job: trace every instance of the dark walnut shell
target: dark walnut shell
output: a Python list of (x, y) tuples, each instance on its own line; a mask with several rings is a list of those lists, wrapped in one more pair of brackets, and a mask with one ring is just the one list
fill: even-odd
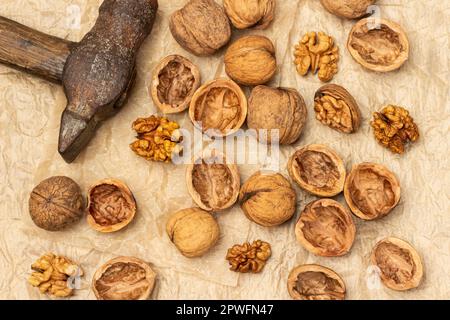
[(88, 196), (87, 219), (88, 223), (93, 229), (103, 233), (108, 233), (117, 231), (128, 225), (134, 218), (137, 208), (136, 202), (129, 188), (121, 181), (113, 179), (106, 179), (98, 182), (89, 189)]
[(216, 79), (205, 84), (196, 91), (192, 99), (189, 110), (189, 116), (194, 125), (208, 135), (214, 137), (223, 137), (234, 133), (241, 128), (245, 121), (247, 114), (247, 100), (245, 95), (241, 88), (234, 82), (228, 79)]
[(418, 287), (420, 285), (423, 275), (423, 267), (420, 256), (414, 248), (407, 242), (397, 238), (389, 237), (377, 243), (372, 252), (371, 259), (371, 263), (380, 269), (380, 276), (382, 281), (388, 288), (399, 291), (404, 291)]
[(223, 2), (225, 10), (233, 25), (238, 29), (244, 29), (253, 27), (256, 29), (266, 29), (270, 24), (274, 18), (275, 14), (276, 0), (224, 0)]
[(280, 225), (292, 218), (295, 213), (296, 207), (296, 194), (289, 181), (282, 174), (265, 174), (258, 172), (250, 177), (243, 185), (240, 191), (239, 200), (241, 207), (248, 219), (260, 225), (270, 227)]
[(335, 151), (323, 145), (312, 144), (297, 150), (290, 158), (288, 164), (288, 170), (291, 177), (300, 187), (311, 194), (323, 197), (332, 197), (342, 192), (345, 183), (346, 171), (343, 161)]
[(368, 14), (368, 7), (376, 2), (376, 0), (321, 0), (320, 2), (326, 10), (335, 15), (342, 18), (353, 19), (360, 18)]
[(179, 211), (171, 215), (166, 225), (166, 231), (170, 239), (183, 256), (190, 258), (199, 257), (203, 255), (213, 247), (219, 239), (220, 231), (219, 225), (213, 215), (199, 208), (187, 208)]
[(333, 129), (345, 133), (355, 133), (359, 128), (361, 119), (359, 107), (352, 95), (347, 90), (341, 86), (333, 84), (328, 84), (321, 87), (315, 94), (315, 105), (316, 119)]
[(150, 296), (153, 290), (155, 284), (156, 274), (147, 263), (139, 259), (132, 257), (118, 257), (107, 262), (95, 272), (92, 282), (92, 289), (98, 300), (147, 300)]
[(34, 223), (41, 228), (50, 231), (58, 231), (78, 221), (83, 215), (83, 200), (80, 187), (70, 178), (62, 176), (55, 176), (42, 181), (32, 190), (29, 200), (29, 213)]
[(183, 111), (188, 108), (193, 95), (200, 85), (201, 78), (199, 70), (191, 61), (186, 58), (179, 55), (170, 55), (163, 59), (157, 66), (154, 71), (150, 91), (152, 99), (155, 104), (163, 113), (167, 114), (178, 113)]
[(305, 207), (300, 216), (295, 228), (295, 233), (298, 241), (310, 252), (318, 256), (331, 257), (346, 255), (350, 250), (354, 241), (356, 232), (356, 228), (350, 212), (346, 208), (336, 201), (331, 199), (320, 199), (310, 203)]
[(225, 70), (229, 77), (241, 85), (254, 86), (264, 84), (271, 80), (277, 71), (277, 65), (274, 46), (271, 40), (266, 37), (257, 35), (255, 36), (245, 36), (240, 38), (230, 45), (227, 50), (224, 58), (225, 66)]
[(228, 164), (223, 154), (214, 150), (208, 154), (205, 154), (193, 164), (189, 165), (186, 172), (186, 179), (188, 191), (195, 202), (201, 209), (214, 212), (230, 208), (237, 200), (239, 194), (240, 184), (240, 178), (238, 166), (234, 164)]
[(393, 208), (397, 205), (400, 199), (400, 185), (396, 176), (385, 167), (379, 164), (371, 163), (362, 163), (353, 167), (345, 182), (344, 193), (346, 201), (352, 212), (361, 219), (368, 220), (372, 220), (381, 218), (389, 214)]
[(300, 265), (292, 270), (288, 278), (288, 292), (294, 300), (345, 300), (346, 287), (344, 282), (340, 276), (331, 269), (318, 265), (311, 264), (309, 265)]
[(227, 16), (223, 8), (213, 0), (190, 0), (183, 8), (173, 13), (169, 23), (170, 30), (175, 39), (183, 48), (192, 53), (199, 56), (204, 56), (211, 55), (227, 44), (231, 36), (231, 27)]
[(350, 53), (355, 60), (364, 67), (370, 70), (380, 72), (388, 72), (398, 69), (408, 60), (409, 54), (409, 42), (405, 32), (399, 24), (383, 19), (379, 19), (375, 20), (367, 18), (356, 23), (350, 32), (347, 43), (347, 47)]
[(307, 116), (307, 109), (303, 98), (295, 89), (287, 88), (272, 88), (260, 85), (254, 88), (251, 93), (248, 103), (247, 125), (251, 129), (257, 130), (258, 140), (264, 142), (271, 143), (273, 130), (278, 130), (278, 139), (280, 144), (291, 144), (298, 140), (303, 130)]

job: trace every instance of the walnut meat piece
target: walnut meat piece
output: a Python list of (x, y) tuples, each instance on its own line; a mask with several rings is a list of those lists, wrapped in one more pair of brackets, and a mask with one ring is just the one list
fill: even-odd
[(249, 128), (257, 130), (258, 141), (270, 143), (272, 139), (273, 130), (278, 130), (279, 144), (291, 144), (297, 141), (303, 130), (307, 116), (307, 109), (303, 98), (295, 89), (287, 88), (272, 88), (260, 85), (254, 88), (251, 93), (248, 103), (248, 109), (247, 124)]
[(302, 265), (295, 268), (291, 271), (288, 280), (288, 291), (292, 298), (296, 300), (345, 300), (346, 287), (344, 282), (340, 276), (331, 269), (318, 265), (311, 264), (309, 265)]
[(88, 194), (88, 210), (87, 220), (89, 225), (95, 230), (105, 233), (115, 232), (127, 226), (134, 218), (137, 208), (135, 200), (129, 188), (122, 181), (111, 179), (106, 179), (98, 182), (91, 187)]
[(213, 0), (190, 0), (183, 8), (173, 13), (170, 19), (169, 25), (171, 33), (177, 42), (186, 50), (198, 56), (204, 56), (211, 55), (227, 44), (231, 36), (231, 27), (227, 16), (223, 8)]
[(352, 212), (361, 219), (370, 220), (381, 218), (389, 214), (393, 208), (397, 205), (400, 199), (400, 185), (398, 180), (394, 174), (382, 165), (373, 163), (362, 163), (353, 167), (345, 182), (344, 193), (346, 201)]
[(280, 174), (264, 174), (260, 172), (256, 172), (244, 183), (240, 191), (239, 200), (241, 207), (248, 219), (260, 225), (270, 227), (280, 225), (292, 218), (295, 212), (296, 206), (296, 194), (290, 183), (285, 177)]
[(407, 242), (397, 238), (389, 237), (377, 243), (372, 252), (371, 259), (371, 263), (379, 268), (381, 272), (380, 276), (382, 281), (388, 288), (399, 291), (403, 291), (415, 288), (419, 286), (423, 276), (423, 268), (420, 256), (414, 248)]
[(72, 179), (62, 176), (55, 176), (44, 180), (37, 185), (31, 192), (29, 200), (29, 213), (34, 223), (41, 228), (50, 231), (58, 231), (78, 221), (83, 215), (83, 200), (80, 187)]
[(408, 143), (417, 141), (419, 137), (419, 132), (417, 126), (407, 110), (398, 106), (388, 105), (381, 110), (381, 112), (375, 112), (373, 116), (374, 118), (370, 125), (373, 127), (375, 137), (379, 143), (390, 150), (395, 153), (402, 154), (405, 152), (405, 147)]
[(342, 18), (353, 19), (360, 18), (368, 14), (368, 7), (376, 2), (376, 0), (320, 0), (321, 3), (326, 10), (335, 15)]
[(213, 150), (212, 152), (203, 156), (192, 164), (187, 167), (186, 178), (188, 190), (193, 199), (199, 207), (207, 211), (218, 211), (226, 209), (232, 206), (237, 200), (239, 194), (240, 184), (240, 177), (237, 164), (228, 164), (224, 155)]
[(320, 88), (315, 95), (315, 104), (314, 109), (316, 113), (316, 119), (333, 129), (345, 133), (352, 133), (357, 131), (360, 125), (360, 110), (355, 100), (347, 90), (339, 85), (329, 84)]
[(229, 77), (241, 85), (251, 86), (264, 84), (271, 80), (275, 74), (277, 69), (277, 65), (274, 46), (270, 39), (263, 36), (254, 35), (256, 36), (244, 36), (232, 43), (227, 50), (224, 60), (225, 62), (225, 70)]
[(302, 212), (295, 228), (295, 232), (297, 239), (307, 250), (316, 255), (327, 257), (346, 255), (350, 250), (353, 244), (355, 238), (356, 228), (350, 213), (346, 208), (336, 201), (331, 199), (321, 199), (309, 203)]
[(380, 72), (387, 72), (395, 70), (401, 67), (407, 60), (409, 56), (409, 42), (405, 32), (402, 27), (395, 23), (384, 19), (378, 19), (374, 20), (370, 18), (360, 20), (356, 23), (350, 32), (347, 43), (347, 47), (350, 53), (355, 60), (364, 67), (370, 70)]
[(146, 118), (139, 118), (131, 125), (137, 134), (137, 140), (130, 145), (130, 148), (138, 155), (148, 160), (163, 162), (170, 162), (174, 156), (178, 155), (182, 150), (180, 144), (182, 141), (182, 137), (179, 130), (180, 126), (175, 122), (163, 117), (153, 116)]
[(343, 191), (346, 174), (344, 163), (337, 153), (331, 149), (323, 145), (312, 144), (297, 150), (290, 158), (288, 164), (288, 170), (291, 177), (301, 188), (310, 193), (318, 196), (327, 197), (332, 197)]
[(238, 29), (244, 29), (254, 27), (257, 29), (266, 29), (270, 24), (274, 18), (276, 4), (275, 0), (224, 0), (223, 2), (225, 10), (233, 25)]
[(271, 255), (271, 247), (269, 243), (260, 240), (256, 240), (251, 244), (248, 242), (241, 245), (235, 245), (227, 251), (226, 260), (228, 260), (230, 265), (230, 270), (242, 273), (249, 273), (247, 272), (257, 273), (261, 272)]
[(190, 118), (194, 125), (208, 135), (216, 137), (222, 137), (236, 132), (244, 124), (247, 114), (247, 99), (241, 88), (233, 81), (226, 79), (216, 79), (205, 84), (196, 91), (193, 97), (190, 105), (189, 114)]
[(107, 262), (95, 272), (92, 282), (92, 289), (98, 300), (145, 300), (149, 298), (153, 290), (155, 283), (156, 274), (147, 263), (139, 259), (132, 257), (118, 257)]
[(307, 75), (310, 70), (314, 74), (318, 73), (319, 79), (323, 82), (327, 82), (331, 80), (338, 71), (339, 51), (338, 47), (335, 44), (333, 38), (322, 32), (317, 33), (313, 32), (307, 33), (295, 47), (294, 56), (294, 61), (298, 73), (303, 76)]
[(170, 239), (184, 256), (190, 258), (199, 257), (203, 255), (217, 243), (220, 231), (219, 226), (215, 218), (209, 213), (199, 208), (191, 208), (181, 210), (173, 214), (169, 219), (166, 225), (166, 231)]
[(198, 68), (188, 59), (179, 55), (170, 55), (162, 60), (157, 66), (154, 71), (150, 91), (154, 103), (163, 113), (168, 114), (181, 112), (188, 108), (193, 95), (195, 91), (200, 85), (200, 73)]

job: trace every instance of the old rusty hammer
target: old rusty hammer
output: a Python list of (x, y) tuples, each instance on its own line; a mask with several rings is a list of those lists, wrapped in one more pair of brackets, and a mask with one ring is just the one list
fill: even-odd
[(50, 36), (0, 16), (0, 62), (57, 83), (62, 83), (68, 102), (61, 119), (58, 148), (59, 152), (66, 162), (72, 162), (92, 138), (100, 122), (116, 114), (125, 102), (136, 75), (135, 62), (137, 53), (143, 41), (151, 32), (158, 7), (158, 0), (104, 0), (99, 10), (99, 16), (93, 28), (77, 43)]

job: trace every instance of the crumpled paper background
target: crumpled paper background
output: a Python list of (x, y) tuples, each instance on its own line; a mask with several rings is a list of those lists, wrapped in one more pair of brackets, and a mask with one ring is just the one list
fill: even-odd
[[(399, 71), (383, 74), (366, 71), (352, 59), (345, 47), (347, 36), (354, 22), (337, 18), (324, 10), (318, 0), (291, 0), (277, 1), (276, 19), (267, 31), (234, 31), (233, 38), (246, 34), (263, 34), (272, 39), (276, 47), (279, 70), (271, 85), (297, 88), (305, 98), (309, 113), (307, 126), (300, 140), (293, 147), (283, 147), (280, 165), (281, 172), (287, 176), (286, 165), (288, 157), (296, 147), (312, 143), (324, 143), (337, 150), (344, 160), (348, 170), (354, 164), (364, 161), (379, 162), (389, 167), (400, 178), (402, 197), (399, 205), (389, 216), (379, 221), (364, 222), (355, 218), (357, 235), (353, 248), (347, 256), (338, 258), (321, 258), (311, 255), (297, 243), (294, 234), (294, 225), (299, 212), (313, 197), (298, 189), (298, 210), (295, 218), (280, 227), (266, 229), (248, 221), (238, 207), (216, 215), (222, 230), (219, 244), (204, 257), (190, 260), (182, 257), (169, 241), (165, 231), (165, 223), (169, 214), (178, 209), (193, 206), (184, 181), (185, 166), (150, 163), (134, 155), (128, 145), (134, 137), (130, 124), (138, 117), (151, 115), (157, 111), (146, 90), (153, 69), (159, 60), (170, 54), (182, 54), (201, 67), (203, 82), (224, 75), (223, 51), (212, 57), (198, 58), (184, 51), (171, 36), (168, 26), (168, 16), (184, 4), (184, 0), (159, 0), (160, 8), (153, 32), (143, 45), (137, 60), (138, 77), (129, 102), (117, 116), (104, 124), (88, 147), (73, 164), (67, 165), (56, 152), (60, 116), (66, 104), (63, 88), (4, 66), (0, 65), (0, 299), (48, 299), (27, 284), (31, 263), (45, 252), (52, 251), (69, 257), (82, 264), (85, 272), (81, 288), (72, 299), (95, 299), (89, 285), (95, 270), (108, 260), (119, 255), (135, 256), (148, 261), (158, 274), (158, 281), (152, 299), (289, 299), (286, 282), (290, 270), (298, 264), (315, 263), (330, 267), (339, 273), (347, 284), (348, 299), (450, 299), (450, 221), (449, 192), (450, 188), (449, 135), (450, 118), (449, 97), (449, 33), (450, 3), (439, 0), (378, 0), (382, 16), (400, 23), (407, 32), (411, 46), (410, 59)], [(85, 220), (62, 232), (50, 233), (35, 227), (28, 213), (28, 194), (39, 181), (53, 175), (68, 175), (78, 182), (86, 194), (89, 184), (110, 176), (124, 181), (132, 188), (140, 210), (131, 225), (121, 231), (109, 235), (98, 233), (89, 228)], [(313, 95), (321, 85), (316, 76), (301, 77), (296, 74), (293, 62), (293, 46), (305, 32), (321, 30), (333, 36), (340, 48), (339, 72), (332, 82), (345, 86), (358, 101), (363, 115), (362, 127), (357, 134), (345, 135), (334, 131), (316, 121), (313, 114)], [(93, 26), (101, 0), (1, 0), (0, 15), (7, 17), (44, 32), (77, 42)], [(377, 241), (387, 236), (395, 236), (410, 241), (423, 258), (425, 273), (422, 285), (417, 289), (406, 292), (396, 292), (379, 285), (369, 266), (370, 252)], [(394, 155), (376, 144), (369, 125), (371, 113), (388, 103), (406, 106), (420, 127), (421, 139), (403, 156)], [(239, 275), (230, 271), (224, 258), (227, 248), (236, 243), (261, 239), (273, 244), (273, 256), (261, 274)], [(252, 165), (242, 165), (240, 169), (243, 181), (259, 168)], [(195, 130), (184, 113), (171, 117), (190, 130)], [(80, 29), (71, 18), (78, 10), (80, 14)], [(343, 197), (338, 195), (337, 200), (343, 202)]]

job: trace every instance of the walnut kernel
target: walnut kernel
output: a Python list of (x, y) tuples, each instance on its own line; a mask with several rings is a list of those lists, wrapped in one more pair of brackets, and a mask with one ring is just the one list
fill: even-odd
[(276, 4), (275, 0), (224, 0), (223, 2), (225, 10), (233, 25), (238, 29), (244, 29), (254, 27), (257, 29), (266, 29), (270, 24), (274, 18)]
[(253, 273), (257, 273), (261, 272), (271, 255), (271, 247), (269, 243), (260, 240), (256, 240), (251, 244), (248, 242), (241, 245), (235, 245), (229, 249), (226, 256), (226, 260), (228, 260), (230, 265), (230, 270), (243, 273), (251, 272)]
[(374, 4), (376, 0), (321, 0), (320, 2), (326, 10), (335, 15), (339, 17), (350, 19), (355, 19), (360, 18), (368, 14), (367, 10), (368, 10), (369, 6)]

